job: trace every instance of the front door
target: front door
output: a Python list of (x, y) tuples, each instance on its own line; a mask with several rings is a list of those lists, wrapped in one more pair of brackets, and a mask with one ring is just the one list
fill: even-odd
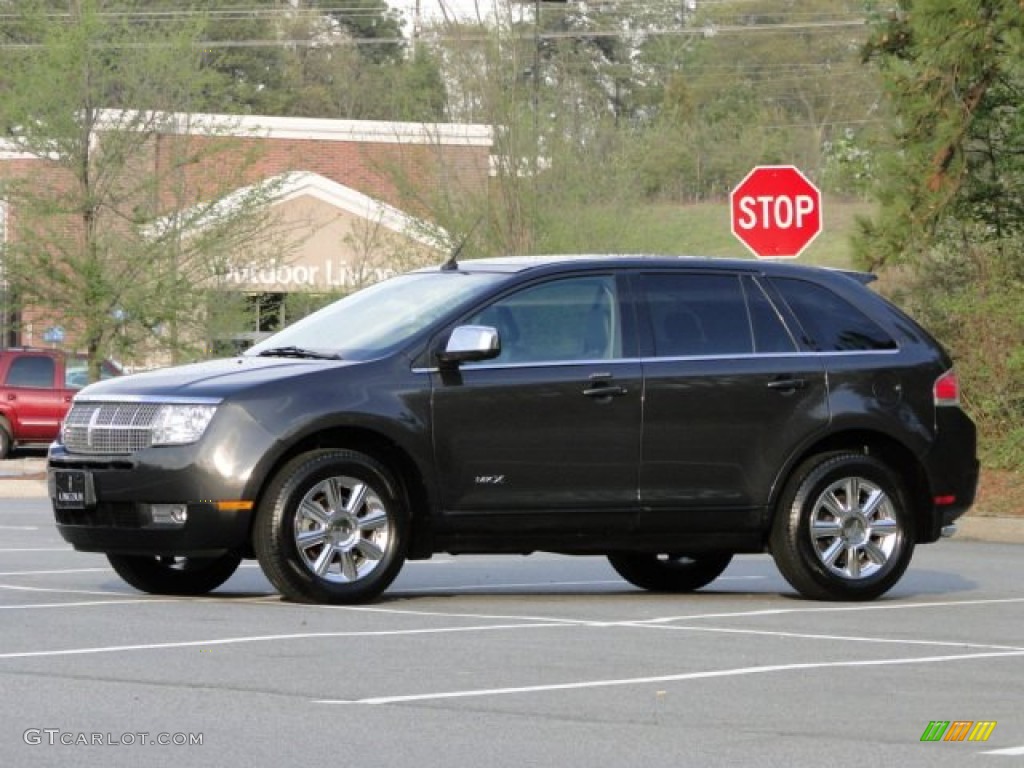
[(595, 527), (627, 525), (636, 511), (641, 421), (642, 385), (640, 363), (623, 355), (622, 311), (613, 275), (589, 275), (553, 280), (527, 287), (504, 297), (463, 322), (497, 328), (503, 349), (496, 359), (434, 374), (433, 397), (435, 451), (444, 508), (449, 515), (519, 516), (556, 510), (577, 516), (581, 532)]

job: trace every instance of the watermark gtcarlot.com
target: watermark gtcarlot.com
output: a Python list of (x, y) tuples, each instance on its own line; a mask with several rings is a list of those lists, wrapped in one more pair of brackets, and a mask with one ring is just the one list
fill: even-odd
[(83, 732), (67, 731), (56, 728), (31, 728), (24, 731), (23, 736), (24, 743), (31, 746), (150, 746), (202, 746), (204, 737), (204, 733), (130, 732), (115, 733), (111, 732)]

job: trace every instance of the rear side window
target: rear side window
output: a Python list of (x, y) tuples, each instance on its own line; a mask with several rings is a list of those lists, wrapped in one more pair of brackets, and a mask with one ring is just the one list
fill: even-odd
[(776, 278), (771, 281), (783, 297), (799, 321), (805, 334), (804, 341), (812, 349), (823, 352), (840, 351), (871, 351), (896, 349), (897, 345), (894, 339), (859, 309), (846, 300), (825, 287), (803, 280), (787, 278)]
[(754, 350), (751, 322), (739, 277), (734, 275), (679, 274), (651, 273), (642, 276), (642, 284), (648, 307), (655, 347), (655, 356), (662, 357), (743, 354), (751, 354)]
[(779, 315), (778, 311), (765, 294), (761, 286), (749, 277), (744, 277), (744, 283), (754, 336), (755, 352), (763, 354), (778, 353), (791, 353), (797, 351), (797, 346)]
[(55, 368), (55, 362), (53, 358), (42, 356), (23, 356), (13, 360), (8, 372), (6, 384), (11, 387), (40, 388), (52, 387), (54, 382)]

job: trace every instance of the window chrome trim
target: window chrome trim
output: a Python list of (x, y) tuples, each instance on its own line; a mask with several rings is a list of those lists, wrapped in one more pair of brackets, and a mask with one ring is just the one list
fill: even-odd
[[(624, 363), (649, 363), (683, 361), (701, 361), (800, 358), (819, 358), (823, 356), (858, 357), (873, 355), (896, 355), (903, 351), (899, 348), (880, 350), (814, 351), (803, 350), (788, 352), (726, 354), (717, 355), (657, 356), (630, 358), (604, 358), (581, 360), (568, 359), (562, 360), (527, 362), (476, 364), (458, 369), (469, 371), (501, 369), (540, 368), (576, 366), (613, 365)], [(413, 374), (427, 374), (440, 372), (440, 367), (412, 367)]]
[[(490, 363), (474, 364), (466, 366), (459, 366), (458, 370), (467, 372), (472, 371), (502, 369), (543, 368), (560, 367), (604, 366), (643, 362), (640, 358), (594, 358), (592, 359), (574, 359), (552, 360), (530, 362), (526, 361), (511, 363)], [(441, 369), (437, 366), (431, 367), (412, 367), (412, 373), (419, 374), (439, 373)]]

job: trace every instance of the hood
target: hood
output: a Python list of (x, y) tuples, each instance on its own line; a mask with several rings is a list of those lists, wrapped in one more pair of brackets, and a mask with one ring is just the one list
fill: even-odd
[(223, 398), (229, 395), (277, 381), (333, 368), (350, 366), (356, 363), (343, 361), (263, 357), (236, 357), (154, 370), (106, 380), (89, 385), (79, 392), (75, 399), (85, 400), (93, 397), (112, 398), (161, 397), (182, 397)]

